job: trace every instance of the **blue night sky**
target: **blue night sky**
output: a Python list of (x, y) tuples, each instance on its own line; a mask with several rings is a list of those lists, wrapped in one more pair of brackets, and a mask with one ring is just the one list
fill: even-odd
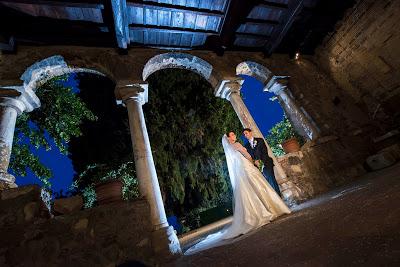
[[(244, 80), (242, 91), (243, 99), (250, 112), (264, 135), (267, 135), (268, 131), (271, 127), (282, 119), (283, 115), (283, 111), (278, 102), (276, 101), (273, 102), (268, 99), (274, 96), (270, 93), (263, 92), (263, 87), (261, 82), (251, 77), (243, 76)], [(71, 184), (74, 173), (72, 163), (68, 156), (61, 154), (57, 147), (53, 143), (51, 151), (45, 151), (45, 149), (34, 150), (34, 153), (39, 156), (40, 159), (43, 164), (51, 169), (54, 175), (50, 180), (53, 192), (58, 192), (62, 189), (65, 194)], [(16, 177), (16, 182), (19, 185), (34, 184), (40, 184), (40, 182), (29, 169), (26, 177)], [(78, 91), (77, 85), (79, 85), (72, 74), (66, 82), (66, 85), (74, 88), (74, 90)]]
[[(68, 156), (61, 153), (52, 140), (49, 138), (51, 145), (51, 150), (47, 151), (43, 148), (37, 149), (39, 150), (34, 149), (32, 150), (34, 154), (39, 156), (41, 162), (46, 166), (52, 170), (53, 176), (50, 180), (52, 184), (52, 190), (55, 192), (59, 192), (61, 189), (65, 193), (71, 185), (74, 174), (72, 163)], [(20, 186), (28, 184), (37, 184), (41, 185), (40, 181), (28, 168), (27, 176), (23, 177), (16, 176), (16, 184)], [(63, 83), (67, 86), (72, 87), (74, 92), (79, 92), (78, 83), (75, 78), (76, 76), (73, 74), (68, 77), (68, 80)]]

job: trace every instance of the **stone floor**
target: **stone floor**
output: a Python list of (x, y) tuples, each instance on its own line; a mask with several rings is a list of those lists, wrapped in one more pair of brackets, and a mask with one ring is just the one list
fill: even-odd
[(181, 257), (175, 262), (171, 266), (282, 266), (400, 266), (400, 163), (389, 168), (369, 174), (353, 183), (321, 196), (296, 207), (293, 213), (277, 220), (248, 235), (239, 237), (235, 241), (225, 245), (200, 252), (194, 255)]

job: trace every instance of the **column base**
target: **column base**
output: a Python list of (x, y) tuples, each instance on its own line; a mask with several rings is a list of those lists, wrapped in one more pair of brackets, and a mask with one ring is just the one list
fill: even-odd
[(155, 256), (156, 261), (160, 263), (170, 261), (180, 256), (182, 253), (179, 241), (174, 230), (172, 226), (168, 226), (159, 229), (152, 232), (152, 246)]
[(0, 172), (0, 191), (2, 190), (11, 189), (9, 188), (14, 188), (18, 187), (15, 183), (15, 177), (12, 175), (5, 172)]

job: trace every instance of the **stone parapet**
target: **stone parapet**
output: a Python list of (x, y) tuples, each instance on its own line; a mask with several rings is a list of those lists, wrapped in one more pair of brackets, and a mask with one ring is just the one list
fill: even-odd
[[(289, 204), (294, 202), (298, 203), (308, 199), (312, 198), (333, 188), (346, 183), (367, 172), (363, 167), (363, 163), (369, 152), (368, 147), (363, 147), (363, 137), (348, 136), (339, 138), (335, 136), (326, 136), (320, 138), (315, 141), (310, 141), (305, 144), (299, 152), (291, 153), (285, 155), (277, 158), (282, 167), (287, 175), (287, 178), (278, 180), (284, 198)], [(358, 153), (353, 152), (358, 150)]]
[(152, 227), (150, 220), (150, 211), (147, 201), (141, 200), (105, 205), (60, 216), (50, 218), (42, 215), (41, 208), (40, 188), (36, 186), (26, 186), (2, 191), (0, 203), (0, 233), (2, 237), (0, 241), (0, 266), (116, 266), (125, 262), (155, 265), (164, 260), (155, 256), (153, 246), (154, 241)]

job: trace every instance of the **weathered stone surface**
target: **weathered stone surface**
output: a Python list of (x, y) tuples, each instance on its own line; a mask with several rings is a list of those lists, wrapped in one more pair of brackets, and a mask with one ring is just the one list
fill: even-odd
[[(59, 46), (45, 47), (28, 47), (20, 46), (17, 55), (0, 55), (0, 85), (18, 85), (20, 75), (25, 72), (28, 67), (33, 66), (22, 78), (23, 82), (32, 85), (32, 91), (35, 84), (39, 86), (41, 74), (46, 79), (59, 72), (52, 72), (53, 69), (62, 70), (66, 69), (70, 72), (76, 68), (80, 70), (89, 69), (105, 74), (117, 83), (124, 80), (133, 81), (140, 81), (147, 78), (148, 74), (158, 69), (167, 68), (186, 68), (198, 72), (208, 79), (212, 85), (214, 90), (224, 80), (232, 80), (237, 78), (237, 68), (239, 64), (239, 74), (246, 73), (267, 82), (270, 73), (274, 75), (290, 76), (289, 84), (290, 94), (304, 113), (311, 117), (319, 129), (322, 137), (311, 143), (309, 148), (303, 150), (311, 149), (316, 151), (304, 157), (308, 165), (315, 165), (313, 177), (323, 176), (328, 177), (334, 168), (345, 166), (345, 170), (356, 174), (364, 160), (370, 155), (376, 153), (370, 144), (371, 140), (371, 119), (357, 104), (349, 95), (349, 93), (338, 88), (336, 80), (325, 73), (316, 63), (315, 58), (304, 56), (298, 61), (291, 60), (285, 55), (274, 55), (267, 59), (261, 53), (228, 51), (220, 58), (207, 51), (188, 51), (184, 53), (176, 53), (158, 56), (162, 52), (155, 49), (134, 49), (129, 51), (128, 55), (120, 56), (113, 49), (78, 47), (65, 47)], [(324, 183), (329, 183), (324, 188), (329, 188), (332, 183), (329, 178), (315, 179), (316, 186), (309, 185), (309, 187), (322, 188)], [(295, 166), (288, 171), (299, 176), (299, 167)], [(55, 62), (49, 62), (53, 55), (58, 55)], [(339, 137), (341, 141), (335, 142), (329, 139)], [(344, 153), (338, 153), (338, 150), (348, 150)], [(335, 175), (334, 180), (339, 179), (339, 175)], [(254, 70), (255, 62), (259, 68)], [(37, 71), (37, 75), (33, 75), (33, 70)], [(335, 159), (339, 164), (332, 164)], [(264, 68), (264, 75), (260, 73)], [(333, 143), (338, 146), (332, 148)], [(248, 71), (251, 65), (253, 70)], [(354, 140), (356, 145), (351, 144)]]
[(383, 134), (385, 130), (390, 130), (399, 125), (400, 101), (400, 51), (400, 40), (398, 30), (400, 23), (399, 17), (400, 13), (400, 1), (384, 0), (377, 1), (371, 0), (358, 0), (354, 7), (348, 10), (343, 19), (336, 27), (332, 35), (328, 36), (316, 52), (315, 62), (334, 79), (337, 84), (356, 101), (357, 105), (373, 120), (374, 132)]
[[(13, 194), (14, 197), (0, 201), (0, 247), (0, 266), (115, 266), (126, 261), (135, 261), (151, 265), (156, 264), (152, 246), (152, 229), (150, 221), (150, 213), (147, 201), (141, 200), (105, 205), (91, 209), (45, 219), (37, 220), (37, 213), (39, 209), (37, 198), (41, 196), (37, 187), (21, 188), (26, 194)], [(13, 208), (5, 210), (3, 208), (8, 206)]]
[(2, 200), (12, 199), (23, 195), (30, 194), (39, 194), (40, 196), (40, 189), (38, 186), (34, 185), (29, 185), (31, 186), (23, 186), (18, 188), (2, 191), (0, 193), (1, 197), (1, 201)]
[(370, 169), (373, 170), (377, 170), (385, 168), (390, 166), (394, 164), (396, 161), (395, 157), (390, 153), (386, 151), (376, 154), (371, 156), (367, 158), (366, 162)]
[(81, 210), (83, 206), (83, 200), (81, 196), (77, 195), (72, 197), (59, 199), (54, 200), (53, 209), (55, 213), (63, 214), (67, 214), (75, 212)]
[(18, 225), (22, 225), (27, 224), (25, 223), (49, 218), (49, 214), (41, 198), (41, 189), (37, 186), (22, 186), (22, 187), (11, 189), (5, 190), (1, 192), (0, 211), (0, 227), (1, 229)]
[(40, 211), (40, 205), (36, 202), (30, 202), (24, 206), (24, 211), (25, 221), (31, 221), (36, 217), (39, 215)]
[[(285, 199), (288, 198), (287, 202), (293, 201), (298, 203), (322, 193), (326, 192), (330, 189), (348, 182), (365, 173), (366, 171), (362, 166), (365, 159), (370, 152), (369, 148), (363, 143), (363, 139), (359, 137), (346, 137), (340, 138), (333, 136), (328, 136), (305, 144), (299, 152), (291, 153), (278, 158), (278, 160), (288, 176), (286, 180), (279, 182), (282, 192), (286, 191), (284, 195)], [(294, 186), (289, 186), (288, 182), (292, 182)], [(357, 149), (355, 154), (353, 149)]]

